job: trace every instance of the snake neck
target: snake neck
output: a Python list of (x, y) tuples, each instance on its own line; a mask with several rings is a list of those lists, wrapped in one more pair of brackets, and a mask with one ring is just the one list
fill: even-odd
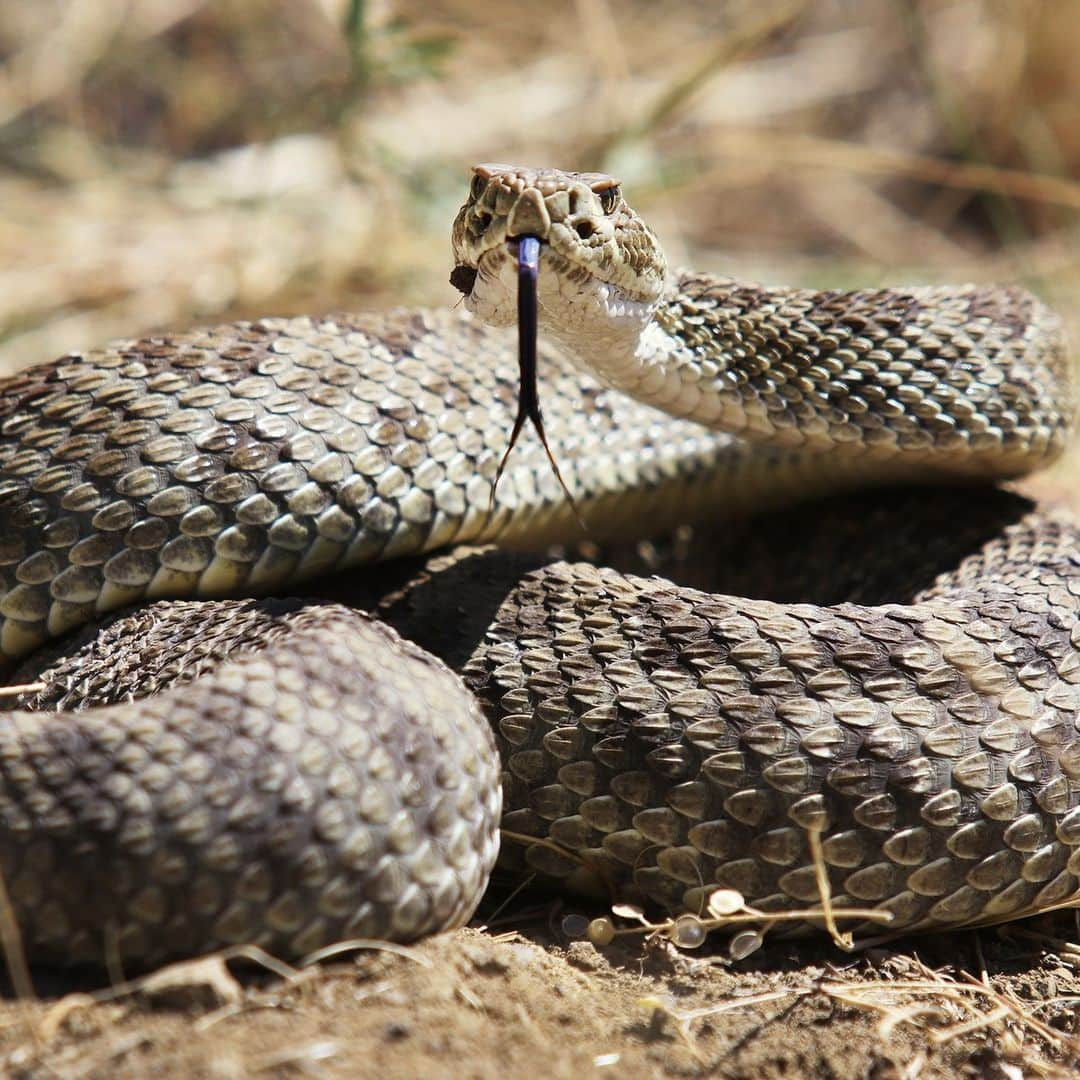
[(646, 309), (619, 305), (590, 327), (577, 322), (563, 335), (551, 328), (573, 360), (612, 386), (666, 412), (757, 442), (867, 460), (895, 459), (904, 466), (933, 459), (933, 472), (962, 476), (1006, 476), (1023, 474), (1059, 455), (1071, 428), (1064, 341), (1056, 318), (1034, 298), (1020, 289), (970, 286), (828, 292), (756, 285), (682, 271), (671, 276), (660, 300)]

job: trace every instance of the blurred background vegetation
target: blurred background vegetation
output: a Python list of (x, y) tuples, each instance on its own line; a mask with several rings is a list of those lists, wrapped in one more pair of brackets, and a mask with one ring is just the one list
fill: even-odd
[(447, 232), (474, 160), (506, 160), (615, 171), (677, 261), (724, 273), (828, 285), (924, 280), (1009, 278), (1022, 280), (1055, 302), (1076, 326), (1080, 294), (1080, 0), (555, 0), (542, 4), (436, 0), (6, 0), (0, 7), (0, 372), (116, 337), (238, 316), (451, 301)]

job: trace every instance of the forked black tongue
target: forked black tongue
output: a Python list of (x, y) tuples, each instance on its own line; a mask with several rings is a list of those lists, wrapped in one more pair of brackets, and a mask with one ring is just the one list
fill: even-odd
[(586, 529), (573, 497), (564, 480), (547, 442), (538, 396), (537, 347), (538, 325), (537, 304), (540, 240), (533, 236), (524, 236), (517, 241), (519, 382), (518, 409), (508, 446), (500, 462), (492, 485), (489, 510), (493, 510), (496, 488), (512, 451), (527, 420), (531, 422), (540, 439), (554, 474), (566, 496), (581, 528)]

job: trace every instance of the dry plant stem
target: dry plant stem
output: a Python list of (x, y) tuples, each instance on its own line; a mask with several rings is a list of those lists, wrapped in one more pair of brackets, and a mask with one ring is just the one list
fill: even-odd
[(0, 698), (5, 697), (12, 697), (42, 692), (46, 689), (46, 684), (41, 682), (31, 683), (4, 687), (0, 687)]
[(968, 985), (983, 989), (989, 998), (1038, 1031), (1042, 1036), (1050, 1041), (1061, 1041), (1074, 1053), (1080, 1053), (1080, 1038), (1067, 1036), (1034, 1017), (1011, 992), (1002, 993), (991, 987), (987, 987), (965, 972), (959, 973)]
[(560, 854), (584, 866), (587, 862), (577, 853), (569, 850), (547, 837), (537, 837), (505, 829), (500, 829), (500, 837), (504, 840), (511, 840), (526, 845), (540, 845)]
[(486, 920), (483, 928), (485, 929), (497, 923), (500, 916), (516, 897), (532, 885), (535, 880), (535, 873), (523, 878), (497, 907)]
[(807, 0), (790, 0), (777, 6), (758, 18), (750, 21), (721, 36), (718, 43), (707, 51), (702, 58), (674, 79), (651, 105), (645, 108), (642, 119), (617, 132), (599, 144), (589, 156), (601, 167), (613, 148), (620, 143), (642, 138), (652, 134), (674, 115), (692, 96), (732, 62), (758, 46), (770, 35), (786, 27), (803, 13)]
[[(850, 951), (852, 946), (843, 946), (842, 941), (850, 939), (850, 935), (842, 934), (836, 927), (836, 917), (888, 924), (894, 916), (889, 912), (873, 908), (833, 908), (830, 903), (831, 894), (826, 877), (822, 893), (823, 903), (821, 908), (808, 908), (782, 912), (763, 912), (749, 907), (740, 913), (712, 918), (697, 916), (702, 926), (708, 930), (747, 924), (768, 924), (811, 919), (822, 919), (834, 940), (840, 947)], [(499, 832), (503, 839), (530, 845), (543, 846), (583, 865), (586, 861), (577, 853), (565, 848), (548, 838), (540, 838), (503, 829)], [(616, 929), (616, 935), (649, 934), (665, 930), (674, 925), (675, 918), (654, 923), (642, 918), (642, 925)], [(821, 867), (825, 866), (821, 856), (819, 839), (816, 858)], [(819, 880), (819, 890), (823, 883)]]
[(287, 984), (292, 985), (308, 977), (309, 973), (284, 963), (254, 945), (241, 945), (193, 960), (163, 967), (134, 979), (89, 993), (80, 992), (69, 994), (57, 1001), (33, 1029), (34, 1041), (39, 1045), (50, 1040), (59, 1030), (69, 1015), (81, 1008), (87, 1008), (120, 1000), (129, 997), (162, 981), (163, 974), (182, 973), (186, 970), (196, 973), (208, 964), (218, 964), (227, 978), (235, 982), (225, 969), (226, 961), (233, 959), (245, 959), (264, 968), (280, 978)]
[(822, 905), (825, 926), (835, 944), (845, 951), (851, 951), (853, 947), (853, 939), (850, 933), (840, 933), (836, 925), (831, 899), (831, 889), (822, 849), (820, 829), (807, 829), (808, 841), (815, 871), (815, 879)]
[(13, 987), (18, 998), (25, 1001), (33, 1000), (36, 996), (26, 959), (22, 938), (3, 874), (0, 870), (0, 943), (3, 949), (6, 965)]
[(129, 46), (139, 39), (131, 37), (133, 28), (141, 29), (140, 37), (151, 38), (159, 36), (206, 4), (206, 0), (183, 0), (170, 6), (160, 5), (153, 21), (132, 20), (129, 3), (110, 4), (95, 0), (72, 0), (62, 12), (54, 29), (33, 46), (28, 46), (7, 59), (5, 78), (0, 79), (0, 125), (8, 125), (42, 104), (69, 94), (77, 96), (75, 88), (80, 86), (89, 71), (108, 54), (118, 36), (126, 38)]
[(631, 76), (627, 55), (620, 33), (619, 21), (612, 7), (612, 0), (574, 0), (585, 46), (589, 49), (591, 59), (601, 72), (605, 83), (605, 92), (617, 100), (619, 88), (625, 85)]
[(696, 1021), (750, 1006), (761, 1004), (794, 996), (801, 997), (815, 993), (815, 987), (792, 987), (725, 1001), (717, 1005), (684, 1012), (677, 1011), (658, 998), (652, 997), (642, 999), (641, 1005), (654, 1013), (670, 1018), (689, 1048), (696, 1053), (696, 1049), (692, 1043), (691, 1025)]
[[(907, 27), (917, 60), (936, 112), (948, 134), (954, 153), (967, 163), (977, 165), (986, 161), (989, 157), (980, 132), (964, 100), (964, 96), (953, 84), (945, 67), (936, 61), (934, 51), (928, 46), (932, 30), (921, 7), (912, 0), (902, 0), (896, 4)], [(1002, 198), (1000, 193), (984, 188), (975, 195), (982, 203), (995, 231), (1003, 242), (1017, 242), (1026, 239), (1026, 230), (1016, 208), (1008, 198)], [(939, 219), (943, 231), (948, 218)], [(959, 204), (953, 209), (953, 215), (961, 209)]]
[[(969, 998), (972, 994), (988, 999), (999, 1010), (1035, 1031), (1050, 1043), (1062, 1047), (1072, 1054), (1080, 1053), (1080, 1040), (1056, 1030), (1034, 1016), (1014, 998), (1007, 997), (970, 976), (964, 975), (966, 982), (958, 983), (941, 978), (848, 985), (822, 983), (822, 991), (855, 1007), (870, 1008), (891, 1015), (897, 1009), (892, 1003), (868, 999), (864, 994), (923, 993), (932, 994), (936, 999), (950, 1000), (963, 1007), (974, 1008)], [(988, 1020), (985, 1013), (979, 1027), (995, 1021)]]
[[(990, 191), (1020, 199), (1080, 209), (1080, 183), (1069, 179), (982, 164), (946, 161), (929, 156), (866, 146), (821, 137), (724, 128), (716, 131), (716, 146), (720, 153), (730, 156), (755, 155), (762, 163), (812, 165), (858, 173), (893, 177), (901, 176), (969, 191)], [(729, 169), (726, 162), (697, 179), (705, 183), (713, 176), (723, 178)]]
[(959, 1023), (932, 1033), (929, 1038), (931, 1043), (938, 1046), (969, 1033), (988, 1027), (1011, 1015), (1011, 1010), (1003, 1006), (999, 1006), (989, 1013), (978, 1016), (969, 1021)]
[[(826, 920), (827, 916), (823, 908), (808, 908), (776, 913), (759, 911), (751, 908), (742, 913), (713, 918), (698, 918), (701, 925), (708, 930), (748, 924), (761, 924), (770, 925), (776, 923), (814, 919)], [(845, 908), (837, 912), (841, 917), (886, 923), (891, 920), (891, 913), (877, 909)], [(672, 919), (661, 923), (645, 923), (640, 926), (622, 928), (615, 931), (618, 935), (641, 934), (664, 930), (673, 925), (676, 920)]]
[(321, 1062), (337, 1056), (343, 1047), (334, 1040), (319, 1040), (302, 1046), (292, 1047), (284, 1051), (266, 1056), (251, 1068), (254, 1073), (285, 1070), (308, 1073)]
[(22, 936), (11, 902), (3, 872), (0, 870), (0, 940), (9, 977), (18, 1000), (22, 1023), (29, 1032), (36, 1047), (40, 1048), (42, 1044), (41, 1036), (28, 1011), (36, 997), (26, 958)]
[(1039, 943), (1050, 945), (1054, 951), (1070, 958), (1080, 959), (1080, 945), (1061, 938), (1016, 926), (1003, 928), (1003, 933)]
[(299, 963), (301, 969), (310, 967), (330, 958), (358, 951), (378, 951), (392, 954), (412, 961), (426, 967), (431, 967), (430, 961), (415, 950), (403, 945), (391, 942), (360, 938), (341, 941), (315, 951), (303, 957)]
[(77, 1011), (94, 1007), (98, 1003), (92, 995), (87, 993), (71, 993), (66, 995), (53, 1005), (34, 1029), (34, 1034), (39, 1044), (48, 1044), (60, 1031), (67, 1019)]
[(128, 981), (124, 971), (119, 945), (117, 929), (114, 923), (110, 922), (106, 928), (104, 956), (105, 966), (110, 983), (115, 986), (122, 985)]

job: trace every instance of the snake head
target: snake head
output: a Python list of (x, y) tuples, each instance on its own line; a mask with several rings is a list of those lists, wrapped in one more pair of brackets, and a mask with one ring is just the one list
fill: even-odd
[(465, 294), (465, 306), (489, 325), (513, 325), (517, 319), (517, 240), (530, 235), (541, 242), (538, 307), (539, 325), (558, 336), (579, 341), (596, 333), (610, 334), (626, 324), (637, 333), (649, 319), (664, 290), (667, 264), (657, 238), (625, 201), (618, 180), (606, 174), (570, 172), (497, 164), (475, 165), (468, 197), (455, 219), (452, 242), (455, 265), (450, 282)]
[(517, 414), (492, 486), (491, 505), (494, 509), (495, 488), (526, 422), (532, 424), (576, 516), (577, 507), (546, 441), (537, 383), (537, 330), (544, 329), (570, 347), (569, 351), (589, 365), (580, 347), (601, 341), (618, 350), (622, 338), (630, 348), (648, 324), (664, 289), (667, 265), (657, 239), (625, 202), (618, 180), (605, 174), (537, 170), (507, 165), (475, 165), (468, 198), (457, 215), (453, 229), (454, 268), (449, 281), (464, 294), (466, 307), (483, 321), (494, 326), (518, 325), (520, 377)]

